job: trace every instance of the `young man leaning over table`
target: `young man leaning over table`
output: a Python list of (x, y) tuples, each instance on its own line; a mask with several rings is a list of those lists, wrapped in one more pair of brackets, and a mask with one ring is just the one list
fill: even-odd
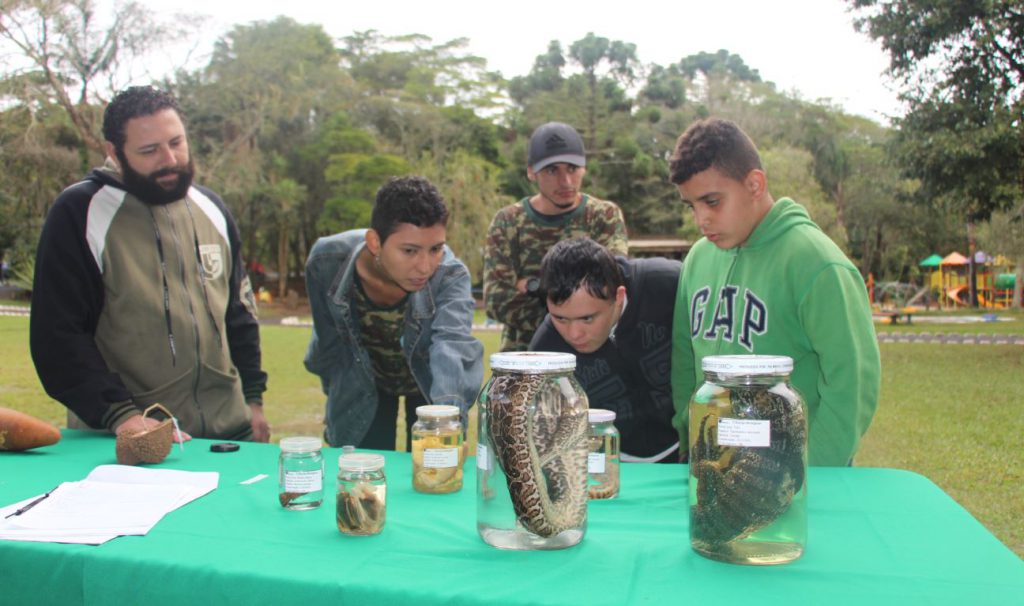
[(377, 191), (369, 229), (352, 230), (319, 239), (313, 246), (306, 265), (306, 284), (314, 325), (305, 360), (306, 369), (319, 376), (327, 398), (325, 439), (331, 445), (394, 450), (400, 397), (404, 399), (407, 436), (416, 417), (415, 408), (423, 404), (447, 404), (459, 407), (463, 422), (480, 389), (483, 372), (483, 346), (471, 333), (474, 303), (468, 269), (445, 244), (448, 211), (440, 192), (426, 178), (410, 176), (391, 179)]
[(679, 261), (659, 258), (633, 259), (614, 255), (606, 248), (587, 237), (558, 242), (545, 256), (541, 265), (541, 288), (547, 303), (548, 314), (531, 341), (530, 350), (573, 353), (576, 357), (575, 375), (586, 392), (591, 407), (611, 410), (617, 414), (615, 423), (621, 434), (622, 460), (628, 462), (679, 462), (678, 431), (672, 427), (673, 407), (670, 376), (671, 335), (674, 300), (681, 266)]

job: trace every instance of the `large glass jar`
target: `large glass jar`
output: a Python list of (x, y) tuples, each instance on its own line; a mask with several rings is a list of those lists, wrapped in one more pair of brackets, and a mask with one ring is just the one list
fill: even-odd
[(279, 501), (284, 508), (292, 510), (305, 510), (319, 507), (323, 500), (324, 463), (321, 451), (322, 443), (319, 437), (290, 437), (280, 440), (279, 473)]
[(386, 517), (386, 495), (387, 489), (384, 468), (385, 461), (383, 455), (356, 452), (342, 454), (338, 461), (339, 470), (337, 481), (336, 520), (338, 530), (343, 534), (361, 536), (378, 534), (383, 528)]
[(412, 436), (413, 488), (420, 492), (438, 494), (455, 492), (462, 488), (463, 480), (463, 431), (458, 407), (450, 405), (424, 405), (416, 408), (417, 420), (412, 427)]
[(706, 380), (694, 394), (689, 405), (689, 492), (691, 545), (699, 554), (714, 559), (739, 564), (779, 564), (794, 560), (803, 553), (807, 532), (806, 488), (807, 454), (807, 421), (803, 400), (788, 382), (794, 361), (786, 356), (759, 356), (706, 356), (701, 363)]
[(619, 493), (620, 435), (614, 424), (616, 416), (614, 411), (602, 409), (589, 409), (590, 437), (590, 450), (588, 456), (588, 493), (590, 499), (608, 499), (617, 497)]
[(588, 404), (586, 394), (574, 377), (575, 355), (545, 352), (512, 352), (491, 355), (492, 374), (478, 400), (480, 425), (477, 455), (477, 527), (483, 540), (493, 546), (506, 549), (559, 549), (577, 544), (585, 536), (587, 503)]

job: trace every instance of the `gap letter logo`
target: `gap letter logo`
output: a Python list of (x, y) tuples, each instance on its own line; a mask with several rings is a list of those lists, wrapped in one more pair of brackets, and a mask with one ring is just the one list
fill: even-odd
[[(757, 295), (748, 289), (743, 290), (742, 302), (738, 296), (740, 290), (737, 286), (725, 285), (719, 291), (717, 300), (714, 304), (713, 313), (709, 313), (711, 289), (707, 287), (698, 290), (691, 299), (690, 312), (691, 338), (700, 336), (706, 340), (713, 341), (719, 338), (732, 343), (737, 337), (734, 327), (737, 319), (741, 321), (738, 339), (739, 343), (747, 350), (753, 352), (753, 335), (764, 335), (768, 328), (768, 319), (767, 306)], [(742, 303), (742, 316), (737, 316), (736, 307)]]
[(202, 277), (207, 281), (211, 281), (220, 278), (224, 270), (224, 266), (221, 245), (217, 244), (205, 244), (199, 246), (199, 248), (204, 276)]

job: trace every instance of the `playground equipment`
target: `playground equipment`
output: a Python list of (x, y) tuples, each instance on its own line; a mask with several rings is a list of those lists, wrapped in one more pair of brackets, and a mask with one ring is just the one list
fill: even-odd
[(965, 299), (969, 294), (969, 290), (967, 286), (956, 286), (947, 290), (945, 294), (951, 300), (959, 306), (969, 306), (970, 302)]
[(887, 321), (891, 324), (897, 324), (901, 322), (912, 323), (912, 316), (921, 309), (914, 304), (931, 291), (928, 287), (922, 288), (913, 284), (897, 282), (881, 282), (876, 285), (873, 284), (873, 277), (869, 275), (869, 282), (873, 287), (872, 294), (872, 310), (875, 320)]
[(964, 289), (969, 289), (968, 259), (958, 252), (954, 251), (942, 259), (939, 266), (940, 282), (940, 292), (946, 295), (940, 299), (940, 307), (947, 308), (965, 306), (969, 305), (965, 298), (959, 297)]
[(874, 293), (874, 301), (884, 308), (889, 307), (901, 307), (913, 305), (913, 299), (919, 298), (921, 291), (927, 292), (927, 288), (922, 289), (913, 284), (897, 282), (880, 282), (875, 286)]
[[(1001, 273), (994, 276), (990, 274), (987, 278), (992, 279), (991, 289), (979, 290), (979, 304), (984, 307), (1002, 308), (1006, 308), (1011, 306), (1016, 277), (1014, 273)], [(986, 297), (987, 294), (992, 298)]]
[[(946, 309), (970, 306), (970, 259), (955, 251), (944, 257), (934, 254), (919, 263), (920, 267), (933, 268), (926, 282), (929, 290), (939, 294), (939, 306)], [(981, 250), (974, 254), (975, 286), (978, 303), (981, 307), (995, 308), (1010, 307), (1015, 281), (1015, 274), (1006, 272), (1013, 270), (1012, 264), (1003, 256), (992, 257)]]

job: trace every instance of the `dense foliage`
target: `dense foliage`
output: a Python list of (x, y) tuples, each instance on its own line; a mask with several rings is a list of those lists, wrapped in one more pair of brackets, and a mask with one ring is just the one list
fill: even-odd
[[(825, 102), (810, 102), (779, 91), (742, 58), (723, 49), (684, 57), (670, 65), (645, 64), (637, 44), (589, 34), (577, 41), (553, 41), (537, 55), (530, 73), (507, 79), (467, 52), (465, 38), (438, 43), (420, 34), (389, 38), (368, 30), (334, 40), (319, 26), (284, 18), (238, 25), (217, 40), (208, 64), (197, 70), (180, 69), (157, 84), (173, 89), (183, 102), (201, 181), (223, 195), (242, 227), (246, 257), (280, 271), (275, 289), (282, 293), (299, 278), (307, 251), (317, 236), (366, 225), (373, 194), (387, 176), (415, 171), (437, 182), (453, 210), (448, 240), (480, 279), (482, 234), (497, 208), (533, 192), (525, 174), (526, 143), (532, 128), (550, 119), (571, 123), (583, 134), (588, 150), (587, 191), (621, 204), (632, 236), (698, 237), (667, 178), (667, 159), (677, 136), (695, 119), (715, 114), (739, 122), (761, 147), (773, 195), (795, 197), (866, 274), (889, 280), (913, 280), (919, 259), (965, 247), (965, 213), (978, 220), (1020, 198), (1020, 75), (993, 81), (989, 89), (949, 96), (958, 113), (943, 105), (932, 114), (924, 110), (947, 99), (930, 93), (892, 128), (848, 113)], [(126, 66), (144, 64), (176, 24), (153, 22), (135, 2), (122, 3), (103, 20), (92, 0), (16, 0), (0, 6), (0, 47), (19, 59), (0, 68), (0, 154), (6, 173), (0, 184), (0, 254), (17, 262), (31, 257), (41, 220), (57, 192), (99, 161), (98, 120), (107, 94), (123, 85)], [(922, 42), (895, 49), (898, 31), (915, 25), (890, 21), (863, 21), (894, 52), (910, 58), (892, 68), (898, 77), (928, 46)], [(1004, 103), (968, 104), (967, 99), (1005, 98), (1011, 91), (1018, 96)], [(991, 69), (1013, 68), (1021, 54), (1012, 55)], [(965, 180), (959, 164), (973, 158), (975, 169)], [(962, 53), (964, 66), (989, 57)], [(949, 79), (965, 77), (963, 70), (950, 72)], [(877, 3), (855, 0), (865, 10)], [(1009, 34), (991, 36), (999, 44)]]

